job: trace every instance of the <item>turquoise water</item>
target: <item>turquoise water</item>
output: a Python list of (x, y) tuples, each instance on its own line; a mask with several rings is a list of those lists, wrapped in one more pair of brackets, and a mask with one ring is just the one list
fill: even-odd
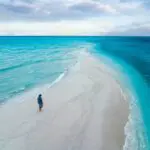
[[(103, 37), (101, 41), (97, 46), (96, 50), (99, 52), (103, 51), (107, 55), (113, 59), (119, 64), (122, 66), (122, 70), (127, 74), (131, 82), (133, 88), (132, 93), (133, 91), (136, 96), (137, 100), (137, 104), (141, 111), (142, 118), (144, 122), (143, 125), (141, 122), (137, 112), (134, 112), (134, 118), (136, 121), (135, 125), (136, 127), (135, 131), (137, 136), (136, 140), (137, 140), (138, 148), (134, 149), (145, 150), (150, 149), (149, 145), (150, 143), (150, 120), (149, 116), (150, 112), (150, 100), (149, 102), (150, 94), (150, 50), (150, 37)], [(148, 143), (147, 143), (142, 142), (147, 139), (146, 138), (141, 136), (148, 136)], [(144, 126), (147, 130), (145, 131), (141, 129), (142, 127), (140, 126)], [(143, 147), (143, 143), (147, 145), (146, 147)]]
[[(127, 75), (130, 80), (131, 87), (128, 88), (135, 96), (136, 100), (132, 102), (132, 108), (131, 113), (133, 113), (132, 118), (134, 121), (134, 129), (133, 137), (128, 140), (135, 139), (132, 143), (135, 147), (131, 149), (140, 150), (149, 150), (150, 136), (150, 120), (149, 116), (150, 112), (149, 90), (150, 84), (150, 37), (41, 37), (28, 36), (20, 37), (9, 37), (0, 37), (0, 103), (13, 100), (11, 98), (28, 90), (32, 89), (37, 86), (43, 85), (48, 83), (50, 84), (54, 82), (58, 77), (73, 66), (77, 61), (81, 51), (86, 51), (96, 54), (98, 58), (102, 54), (104, 54), (113, 60), (117, 64), (119, 69)], [(134, 104), (134, 102), (141, 112), (140, 116), (136, 109)], [(125, 85), (127, 81), (123, 81)], [(147, 137), (148, 139), (148, 143), (146, 143)], [(130, 148), (131, 144), (128, 144)]]
[(86, 43), (74, 40), (69, 38), (61, 39), (63, 38), (40, 37), (0, 37), (0, 94), (0, 102), (4, 102), (17, 94), (34, 87), (39, 84), (50, 83), (53, 81), (61, 74), (70, 66), (75, 63), (77, 55), (76, 53), (81, 47), (83, 44), (86, 48)]

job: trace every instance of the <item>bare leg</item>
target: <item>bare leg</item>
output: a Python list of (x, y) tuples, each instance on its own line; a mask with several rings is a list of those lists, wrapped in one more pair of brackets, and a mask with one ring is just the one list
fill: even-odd
[(39, 105), (39, 112), (43, 111), (42, 110), (43, 105)]
[(39, 112), (41, 112), (41, 107), (39, 107)]

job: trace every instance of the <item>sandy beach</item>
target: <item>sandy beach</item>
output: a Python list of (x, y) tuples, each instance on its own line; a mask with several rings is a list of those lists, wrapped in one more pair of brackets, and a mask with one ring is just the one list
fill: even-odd
[(42, 112), (38, 112), (38, 107), (36, 101), (36, 95), (32, 96), (33, 97), (26, 96), (25, 100), (21, 103), (13, 102), (15, 103), (8, 103), (0, 107), (0, 150), (122, 150), (125, 140), (124, 128), (128, 120), (129, 112), (128, 99), (127, 93), (125, 93), (123, 87), (119, 82), (116, 75), (117, 73), (102, 62), (87, 54), (80, 57), (78, 62), (75, 67), (68, 71), (64, 78), (52, 87), (48, 88), (41, 93), (43, 95), (44, 103), (44, 108)]

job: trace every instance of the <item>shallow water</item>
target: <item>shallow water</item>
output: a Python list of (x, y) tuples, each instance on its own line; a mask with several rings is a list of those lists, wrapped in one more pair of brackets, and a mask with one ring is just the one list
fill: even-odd
[[(27, 37), (9, 37), (0, 37), (0, 102), (11, 101), (11, 97), (13, 97), (28, 90), (32, 89), (37, 86), (43, 85), (48, 83), (50, 84), (60, 76), (64, 72), (68, 69), (72, 67), (77, 61), (81, 51), (87, 51), (95, 54), (98, 58), (102, 53), (110, 58), (118, 65), (118, 69), (126, 74), (130, 78), (132, 87), (132, 93), (136, 98), (134, 102), (132, 102), (132, 106), (137, 105), (130, 111), (135, 115), (132, 115), (133, 125), (129, 132), (133, 132), (132, 136), (137, 136), (133, 138), (137, 141), (131, 143), (134, 144), (134, 149), (145, 150), (149, 150), (148, 144), (150, 141), (150, 121), (149, 117), (150, 111), (149, 93), (150, 79), (150, 67), (149, 69), (150, 61), (150, 37)], [(140, 110), (140, 117), (136, 109), (137, 106)], [(148, 143), (144, 142), (146, 141), (146, 136), (148, 136)], [(144, 148), (144, 144), (146, 143)]]

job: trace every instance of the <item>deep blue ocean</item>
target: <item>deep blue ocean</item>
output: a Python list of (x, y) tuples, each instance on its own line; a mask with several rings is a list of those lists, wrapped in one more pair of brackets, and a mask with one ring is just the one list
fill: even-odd
[[(11, 101), (13, 96), (14, 97), (19, 94), (23, 94), (24, 92), (48, 83), (51, 84), (59, 78), (64, 72), (70, 68), (75, 64), (80, 53), (85, 50), (92, 54), (96, 55), (98, 57), (102, 54), (107, 56), (115, 61), (113, 62), (119, 66), (120, 66), (120, 70), (126, 74), (130, 80), (133, 91), (132, 91), (136, 96), (135, 104), (139, 108), (140, 112), (140, 116), (136, 111), (132, 110), (133, 115), (132, 118), (134, 122), (134, 131), (127, 131), (133, 133), (135, 137), (129, 138), (128, 145), (134, 145), (134, 150), (149, 150), (150, 138), (150, 80), (150, 37), (95, 37), (91, 36), (87, 37), (61, 37), (39, 36), (1, 36), (0, 39), (0, 103), (2, 104), (8, 101)], [(125, 83), (127, 81), (122, 81)], [(131, 142), (131, 138), (133, 141)]]

